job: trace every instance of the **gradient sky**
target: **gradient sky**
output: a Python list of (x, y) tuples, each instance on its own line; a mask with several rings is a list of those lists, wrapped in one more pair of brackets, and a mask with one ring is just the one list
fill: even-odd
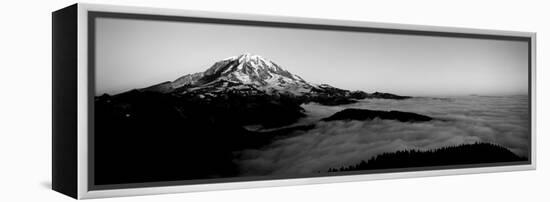
[(217, 61), (247, 52), (260, 55), (273, 61), (289, 71), (313, 83), (326, 83), (339, 88), (372, 92), (377, 91), (416, 96), (439, 96), (478, 94), (485, 95), (528, 94), (528, 42), (461, 38), (420, 36), (355, 32), (263, 27), (141, 20), (98, 18), (96, 24), (96, 96), (105, 93), (114, 94), (137, 88), (141, 88), (167, 81), (172, 81), (186, 74), (204, 71)]

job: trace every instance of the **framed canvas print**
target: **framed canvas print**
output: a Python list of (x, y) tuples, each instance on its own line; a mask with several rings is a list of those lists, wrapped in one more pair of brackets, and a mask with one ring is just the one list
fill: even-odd
[(53, 13), (53, 189), (75, 198), (90, 198), (335, 182), (535, 169), (535, 33), (331, 20), (88, 4), (76, 4)]

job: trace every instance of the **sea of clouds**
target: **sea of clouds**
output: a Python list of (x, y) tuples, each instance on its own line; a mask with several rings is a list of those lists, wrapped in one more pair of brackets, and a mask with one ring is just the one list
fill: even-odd
[[(290, 175), (309, 174), (319, 172), (325, 172), (330, 168), (352, 165), (381, 153), (409, 149), (433, 149), (441, 147), (479, 142), (489, 142), (498, 144), (506, 147), (519, 156), (528, 156), (530, 147), (530, 119), (528, 103), (530, 99), (526, 96), (491, 97), (487, 96), (467, 96), (463, 97), (434, 98), (422, 97), (404, 100), (368, 99), (353, 104), (340, 106), (324, 106), (316, 104), (309, 104), (301, 106), (306, 110), (308, 116), (299, 121), (296, 125), (316, 123), (315, 128), (306, 132), (298, 131), (290, 138), (278, 140), (263, 148), (239, 152), (239, 157), (236, 161), (244, 175)], [(390, 120), (346, 121), (339, 121), (323, 122), (318, 120), (329, 116), (346, 108), (358, 108), (376, 110), (397, 110), (417, 113), (433, 117), (438, 120), (419, 123), (407, 123)]]

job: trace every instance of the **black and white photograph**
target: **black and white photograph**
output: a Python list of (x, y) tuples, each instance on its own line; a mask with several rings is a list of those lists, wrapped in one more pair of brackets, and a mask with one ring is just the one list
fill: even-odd
[(355, 201), (442, 202), (524, 202), (549, 201), (550, 167), (550, 104), (550, 39), (548, 3), (544, 1), (414, 0), (369, 1), (345, 0), (331, 1), (297, 0), (112, 0), (52, 1), (3, 1), (0, 71), (0, 160), (0, 202), (36, 201), (55, 202), (82, 200), (113, 202), (340, 202)]
[(531, 154), (530, 41), (517, 39), (442, 35), (424, 35), (398, 31), (389, 33), (351, 30), (323, 29), (277, 26), (254, 26), (241, 24), (109, 17), (99, 16), (94, 20), (93, 45), (93, 132), (91, 140), (93, 184), (97, 186), (177, 181), (191, 183), (203, 183), (212, 180), (230, 181), (331, 176), (437, 169), (529, 164)]

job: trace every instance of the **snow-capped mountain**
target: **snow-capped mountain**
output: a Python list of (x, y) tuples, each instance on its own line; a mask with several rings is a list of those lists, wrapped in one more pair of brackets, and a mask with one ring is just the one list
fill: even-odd
[(140, 91), (150, 91), (166, 93), (174, 93), (178, 95), (195, 96), (201, 98), (213, 98), (221, 96), (233, 95), (252, 96), (256, 95), (263, 96), (290, 96), (298, 99), (298, 102), (317, 102), (322, 104), (331, 105), (347, 104), (355, 102), (357, 99), (372, 98), (395, 99), (405, 99), (409, 97), (383, 93), (379, 93), (369, 94), (362, 91), (352, 91), (341, 89), (325, 84), (315, 84), (308, 82), (301, 77), (284, 69), (279, 65), (272, 61), (257, 55), (247, 53), (236, 56), (227, 58), (214, 63), (207, 71), (185, 75), (171, 82), (166, 82), (142, 89)]
[(208, 88), (218, 87), (224, 90), (241, 89), (251, 89), (262, 91), (269, 94), (280, 93), (288, 93), (296, 95), (302, 95), (313, 91), (322, 89), (317, 85), (309, 83), (299, 76), (284, 69), (279, 65), (272, 61), (257, 55), (247, 53), (241, 55), (227, 58), (217, 62), (204, 72), (185, 75), (177, 79), (170, 84), (172, 89), (179, 89), (183, 88), (189, 91)]

